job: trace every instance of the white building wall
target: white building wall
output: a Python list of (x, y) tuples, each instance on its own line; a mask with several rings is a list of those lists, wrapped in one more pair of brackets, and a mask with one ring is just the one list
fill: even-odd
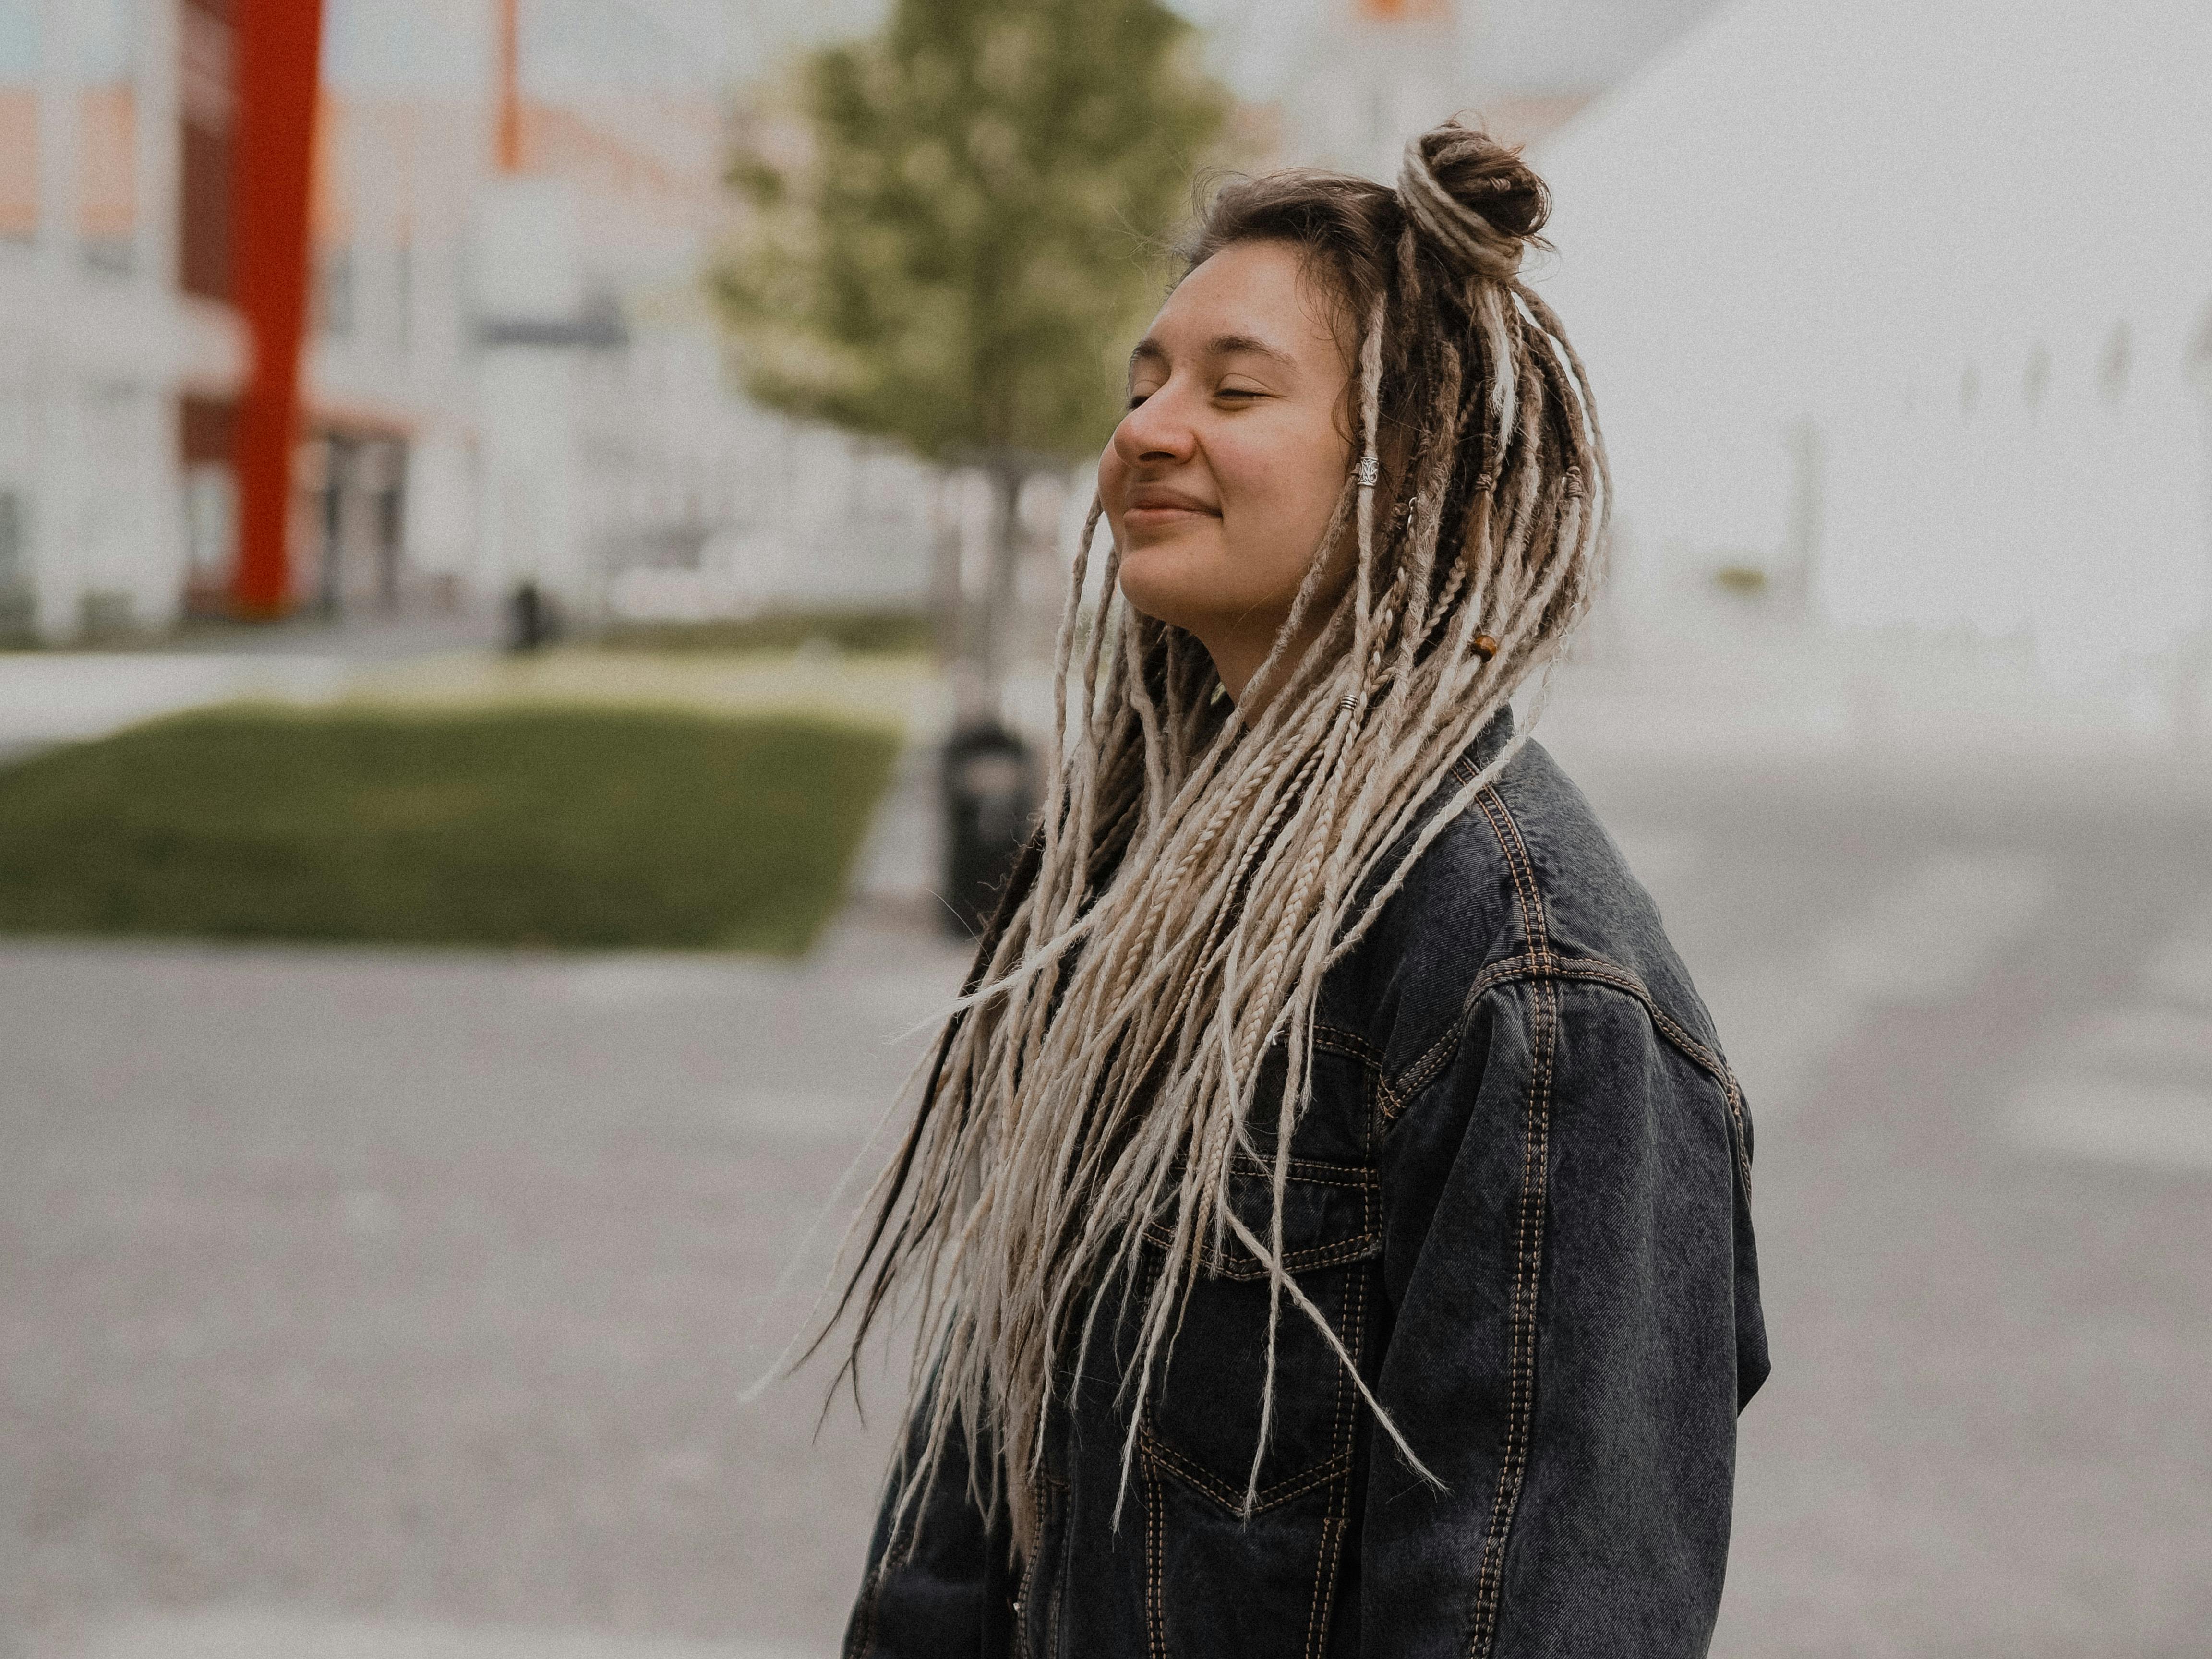
[[(38, 222), (29, 243), (0, 243), (0, 489), (12, 494), (24, 539), (19, 574), (31, 585), (38, 633), (64, 641), (90, 629), (167, 626), (180, 607), (184, 542), (173, 410), (188, 350), (185, 320), (173, 291), (175, 143), (173, 0), (38, 0)], [(89, 75), (105, 81), (119, 65), (90, 58), (120, 45), (136, 96), (137, 212), (132, 241), (122, 262), (89, 263), (79, 227), (80, 95)]]
[(1613, 460), (1628, 581), (1651, 595), (1696, 586), (1723, 563), (1784, 562), (1806, 428), (1819, 434), (1820, 520), (1811, 588), (1817, 612), (1835, 623), (2031, 635), (2047, 669), (2073, 678), (2165, 652), (2204, 622), (2212, 558), (2206, 399), (2191, 368), (2212, 310), (2212, 125), (2204, 119), (2203, 64), (2212, 61), (2212, 11), (2190, 0), (2057, 0), (2027, 12), (1989, 0), (1740, 0), (1541, 148), (1534, 159), (1556, 194), (1557, 267), (1537, 276), (1589, 365)]
[(1352, 0), (1333, 0), (1281, 99), (1286, 163), (1331, 167), (1395, 184), (1407, 142), (1470, 102), (1474, 83), (1467, 70), (1455, 9), (1446, 7), (1436, 15), (1384, 21), (1367, 17)]
[[(489, 65), (412, 46), (426, 19), (452, 34), (453, 19), (423, 0), (332, 0), (331, 25), (356, 45), (380, 29), (394, 46), (359, 95), (362, 116), (322, 160), (349, 170), (353, 261), (349, 325), (309, 331), (303, 374), (307, 424), (352, 422), (407, 434), (404, 519), (408, 566), (459, 595), (493, 600), (524, 574), (553, 584), (584, 614), (600, 609), (609, 578), (644, 548), (690, 547), (692, 559), (747, 563), (754, 591), (773, 604), (920, 605), (927, 586), (932, 470), (845, 435), (803, 428), (747, 404), (726, 381), (720, 335), (697, 282), (715, 229), (710, 203), (696, 222), (633, 235), (623, 202), (585, 200), (562, 303), (604, 292), (624, 311), (629, 343), (620, 348), (488, 348), (478, 339), (494, 262), (478, 232), (501, 186), (489, 177)], [(38, 632), (61, 643), (94, 625), (161, 629), (178, 617), (185, 583), (187, 506), (175, 424), (180, 396), (234, 397), (246, 369), (246, 343), (233, 313), (177, 293), (178, 0), (14, 0), (39, 19), (40, 220), (31, 240), (0, 240), (0, 488), (18, 503), (21, 573), (34, 592)], [(92, 269), (85, 258), (76, 215), (82, 37), (112, 38), (111, 4), (128, 44), (137, 94), (137, 222), (128, 270)], [(404, 101), (428, 143), (404, 158), (385, 143), (368, 106)], [(710, 136), (691, 162), (711, 179), (721, 163)]]

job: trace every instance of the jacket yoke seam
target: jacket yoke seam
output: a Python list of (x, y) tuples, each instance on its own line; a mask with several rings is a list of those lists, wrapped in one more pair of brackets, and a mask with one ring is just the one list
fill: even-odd
[(1638, 1000), (1657, 1032), (1720, 1086), (1728, 1111), (1735, 1164), (1747, 1200), (1752, 1189), (1749, 1145), (1741, 1085), (1720, 1054), (1695, 1036), (1662, 1006), (1639, 975), (1601, 957), (1564, 957), (1552, 947), (1540, 892), (1518, 821), (1494, 788), (1485, 789), (1476, 799), (1504, 858), (1514, 883), (1527, 951), (1486, 965), (1469, 986), (1456, 1015), (1423, 1053), (1395, 1080), (1385, 1075), (1377, 1081), (1386, 1127), (1442, 1070), (1455, 1051), (1478, 1001), (1497, 985), (1516, 980), (1572, 980), (1612, 986)]
[[(1510, 813), (1493, 789), (1486, 789), (1475, 798), (1504, 859), (1515, 888), (1522, 931), (1528, 950), (1516, 961), (1526, 961), (1540, 968), (1555, 958), (1549, 948), (1547, 923), (1525, 843)], [(1385, 1076), (1382, 1090), (1386, 1118), (1395, 1118), (1449, 1060), (1457, 1043), (1474, 994), (1471, 990), (1458, 1014), (1395, 1080)]]

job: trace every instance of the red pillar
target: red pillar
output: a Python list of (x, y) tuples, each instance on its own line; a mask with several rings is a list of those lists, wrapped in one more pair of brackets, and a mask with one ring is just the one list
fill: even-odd
[(309, 208), (313, 123), (318, 88), (321, 0), (232, 0), (237, 111), (233, 136), (232, 293), (246, 331), (251, 365), (236, 422), (239, 554), (233, 600), (241, 615), (266, 617), (283, 614), (289, 604), (289, 532), (292, 453), (297, 425), (301, 350), (307, 297)]

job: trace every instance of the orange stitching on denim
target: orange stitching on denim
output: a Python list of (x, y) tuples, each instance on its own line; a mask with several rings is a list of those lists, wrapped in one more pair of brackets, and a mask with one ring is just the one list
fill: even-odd
[(1491, 825), (1512, 876), (1522, 914), (1523, 936), (1530, 952), (1540, 958), (1550, 956), (1544, 911), (1531, 865), (1518, 826), (1494, 789), (1486, 789), (1475, 800)]
[(1732, 1070), (1723, 1066), (1725, 1076), (1724, 1086), (1735, 1133), (1737, 1163), (1744, 1185), (1747, 1204), (1751, 1197), (1751, 1168), (1747, 1133), (1745, 1127), (1741, 1091)]
[[(1638, 975), (1601, 958), (1550, 957), (1542, 960), (1525, 955), (1492, 963), (1471, 982), (1455, 1021), (1418, 1064), (1427, 1065), (1431, 1073), (1439, 1068), (1438, 1050), (1455, 1049), (1477, 1002), (1497, 986), (1510, 981), (1547, 977), (1602, 984), (1621, 991), (1638, 1001), (1661, 1036), (1721, 1086), (1730, 1116), (1735, 1160), (1749, 1195), (1751, 1176), (1741, 1086), (1718, 1053), (1698, 1040), (1662, 1007)], [(1378, 1083), (1395, 1103), (1384, 1114), (1392, 1121), (1431, 1077), (1409, 1075), (1401, 1079), (1395, 1094), (1387, 1078)]]
[[(1371, 1166), (1363, 1164), (1340, 1164), (1293, 1158), (1289, 1165), (1291, 1179), (1308, 1184), (1366, 1187), (1374, 1185), (1380, 1177)], [(1239, 1152), (1232, 1156), (1231, 1172), (1256, 1179), (1272, 1181), (1273, 1168), (1271, 1162)], [(1187, 1166), (1179, 1158), (1173, 1167), (1178, 1174)]]
[[(1160, 1468), (1229, 1509), (1241, 1511), (1245, 1496), (1158, 1437), (1148, 1425), (1139, 1431), (1146, 1455)], [(1261, 1490), (1254, 1498), (1253, 1512), (1257, 1514), (1302, 1495), (1348, 1471), (1351, 1461), (1348, 1452), (1330, 1456), (1326, 1462), (1285, 1478), (1273, 1486)]]
[[(1284, 1258), (1285, 1269), (1294, 1273), (1364, 1260), (1376, 1253), (1381, 1243), (1380, 1236), (1371, 1231), (1332, 1244), (1310, 1247), (1304, 1250), (1286, 1253)], [(1246, 1281), (1267, 1278), (1267, 1265), (1255, 1259), (1249, 1263), (1231, 1262), (1220, 1267), (1221, 1277), (1233, 1280)]]
[[(1364, 1164), (1348, 1164), (1293, 1158), (1288, 1166), (1291, 1178), (1310, 1184), (1346, 1186), (1365, 1188), (1376, 1185), (1380, 1177), (1375, 1169)], [(1234, 1171), (1272, 1179), (1273, 1170), (1267, 1164), (1239, 1157), (1232, 1166)]]
[(1524, 954), (1491, 963), (1478, 975), (1463, 997), (1460, 1011), (1421, 1056), (1401, 1076), (1395, 1086), (1401, 1109), (1445, 1064), (1462, 1037), (1464, 1026), (1475, 1000), (1492, 986), (1510, 980), (1529, 977), (1556, 969), (1560, 958)]
[[(1376, 1253), (1381, 1239), (1370, 1220), (1364, 1232), (1286, 1252), (1283, 1261), (1287, 1271), (1297, 1273), (1363, 1259)], [(1291, 1159), (1289, 1178), (1304, 1185), (1352, 1188), (1370, 1194), (1379, 1183), (1379, 1174), (1371, 1165)], [(1240, 1281), (1266, 1277), (1267, 1267), (1241, 1244), (1232, 1241), (1218, 1256), (1207, 1251), (1206, 1268), (1216, 1276)], [(1162, 1221), (1151, 1221), (1142, 1229), (1145, 1240), (1164, 1250), (1173, 1248), (1173, 1231)], [(1272, 1176), (1270, 1167), (1238, 1153), (1231, 1164), (1232, 1173), (1259, 1179)], [(1363, 1202), (1363, 1215), (1371, 1215), (1371, 1206)]]
[(1304, 1650), (1307, 1659), (1311, 1659), (1314, 1651), (1322, 1598), (1324, 1580), (1331, 1551), (1334, 1504), (1325, 1511), (1316, 1553), (1312, 1595), (1310, 1606), (1308, 1634)]
[(1386, 1121), (1393, 1120), (1403, 1110), (1405, 1103), (1385, 1077), (1378, 1070), (1375, 1074), (1375, 1085), (1378, 1101)]
[(1382, 1053), (1360, 1033), (1316, 1021), (1315, 1026), (1316, 1045), (1371, 1063), (1380, 1064), (1383, 1058)]
[[(1316, 1554), (1314, 1593), (1310, 1610), (1306, 1655), (1311, 1659), (1326, 1628), (1326, 1607), (1333, 1603), (1334, 1565), (1336, 1543), (1340, 1533), (1339, 1512), (1343, 1493), (1332, 1492), (1324, 1513), (1321, 1544)], [(1335, 1405), (1331, 1434), (1332, 1465), (1341, 1464), (1348, 1473), (1351, 1459), (1348, 1417), (1352, 1381), (1342, 1362), (1334, 1364), (1335, 1376)], [(1340, 1324), (1347, 1352), (1356, 1358), (1358, 1352), (1358, 1306), (1364, 1304), (1364, 1275), (1354, 1273), (1345, 1285)]]
[(1346, 1520), (1335, 1514), (1333, 1502), (1330, 1512), (1323, 1521), (1322, 1542), (1316, 1562), (1314, 1600), (1310, 1614), (1309, 1635), (1306, 1648), (1307, 1659), (1313, 1659), (1324, 1642), (1329, 1614), (1333, 1608), (1338, 1550), (1346, 1528)]
[[(1519, 827), (1494, 789), (1485, 789), (1474, 802), (1489, 823), (1512, 878), (1528, 951), (1524, 958), (1540, 973), (1555, 958), (1549, 945), (1542, 899)], [(1401, 1107), (1434, 1076), (1456, 1048), (1469, 1000), (1463, 997), (1460, 1016), (1449, 1024), (1391, 1087)], [(1480, 985), (1501, 964), (1493, 964), (1477, 977)]]
[(1722, 1087), (1730, 1121), (1734, 1159), (1743, 1182), (1747, 1200), (1751, 1193), (1752, 1177), (1741, 1089), (1731, 1070), (1718, 1054), (1695, 1038), (1662, 1008), (1638, 975), (1601, 958), (1579, 958), (1554, 963), (1554, 969), (1560, 976), (1609, 985), (1638, 1000), (1661, 1034)]
[(1502, 1595), (1504, 1553), (1524, 1475), (1533, 1425), (1536, 1371), (1537, 1307), (1547, 1176), (1551, 1082), (1557, 1019), (1556, 986), (1547, 975), (1539, 975), (1532, 988), (1535, 1037), (1524, 1121), (1524, 1158), (1516, 1234), (1516, 1255), (1509, 1346), (1509, 1396), (1507, 1422), (1497, 1492), (1484, 1538), (1477, 1574), (1475, 1622), (1469, 1649), (1473, 1659), (1483, 1659), (1493, 1642)]
[(1421, 1089), (1455, 1046), (1459, 1039), (1459, 1023), (1455, 1021), (1446, 1028), (1401, 1078), (1395, 1090), (1401, 1099), (1409, 1099)]
[(1147, 1650), (1150, 1659), (1165, 1659), (1167, 1650), (1164, 1632), (1164, 1613), (1162, 1585), (1162, 1560), (1164, 1553), (1164, 1506), (1159, 1480), (1154, 1467), (1147, 1462), (1140, 1473), (1146, 1489), (1147, 1535)]
[[(1285, 1253), (1282, 1260), (1285, 1271), (1296, 1273), (1366, 1259), (1377, 1252), (1382, 1240), (1371, 1228), (1362, 1234)], [(1231, 1246), (1243, 1254), (1213, 1260), (1210, 1252), (1206, 1267), (1212, 1275), (1232, 1281), (1247, 1282), (1267, 1277), (1267, 1267), (1239, 1244)], [(1163, 1223), (1147, 1223), (1142, 1232), (1146, 1241), (1164, 1250), (1173, 1248), (1173, 1235)]]
[[(1350, 1476), (1354, 1457), (1353, 1438), (1357, 1413), (1353, 1376), (1339, 1364), (1340, 1425), (1335, 1443), (1346, 1474), (1332, 1497), (1330, 1518), (1324, 1527), (1334, 1527), (1328, 1535), (1328, 1594), (1321, 1601), (1312, 1638), (1312, 1651), (1324, 1648), (1333, 1610), (1342, 1542), (1348, 1533), (1352, 1495)], [(1367, 1273), (1355, 1273), (1346, 1290), (1347, 1315), (1344, 1334), (1346, 1352), (1357, 1365), (1364, 1351), (1364, 1310)], [(1371, 1206), (1378, 1201), (1371, 1192), (1366, 1200)]]
[(1548, 931), (1548, 921), (1542, 899), (1540, 885), (1534, 872), (1533, 860), (1515, 815), (1493, 787), (1480, 796), (1504, 848), (1505, 835), (1510, 831), (1511, 846), (1504, 848), (1510, 863), (1514, 866), (1516, 884), (1525, 878), (1525, 892), (1530, 925), (1523, 927), (1533, 953), (1546, 959), (1552, 956)]
[[(1520, 842), (1520, 831), (1510, 842), (1492, 809), (1496, 792), (1485, 790), (1474, 799), (1489, 824), (1513, 879), (1513, 893), (1522, 915), (1522, 935), (1529, 939), (1537, 969), (1552, 956), (1536, 940), (1545, 908), (1531, 890), (1533, 873), (1524, 881), (1524, 866), (1513, 850)], [(1460, 1014), (1439, 1032), (1427, 1049), (1389, 1086), (1400, 1110), (1405, 1110), (1405, 1103), (1419, 1093), (1460, 1045), (1460, 1027), (1467, 1024), (1467, 997), (1460, 1000)], [(1479, 985), (1492, 972), (1489, 968), (1474, 976)]]
[[(1016, 1638), (1019, 1650), (1025, 1655), (1030, 1652), (1027, 1613), (1028, 1596), (1035, 1572), (1038, 1551), (1033, 1547), (1026, 1554), (1012, 1601)], [(1042, 1510), (1039, 1481), (1033, 1474), (1030, 1482), (1033, 1512), (1038, 1515), (1038, 1545), (1049, 1527), (1049, 1516)]]

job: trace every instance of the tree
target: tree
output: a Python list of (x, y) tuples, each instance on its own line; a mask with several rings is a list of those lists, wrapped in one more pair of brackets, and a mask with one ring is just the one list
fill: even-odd
[(757, 108), (737, 143), (730, 177), (751, 209), (716, 282), (749, 392), (767, 405), (902, 442), (927, 460), (987, 466), (999, 487), (1000, 536), (993, 609), (1003, 623), (1016, 547), (1014, 502), (1030, 471), (1066, 465), (1095, 450), (1117, 416), (1123, 371), (1111, 358), (1158, 301), (1158, 248), (1184, 206), (1193, 169), (1221, 133), (1228, 99), (1196, 66), (1191, 27), (1154, 0), (899, 0), (876, 35), (814, 52), (785, 89), (784, 109)]

